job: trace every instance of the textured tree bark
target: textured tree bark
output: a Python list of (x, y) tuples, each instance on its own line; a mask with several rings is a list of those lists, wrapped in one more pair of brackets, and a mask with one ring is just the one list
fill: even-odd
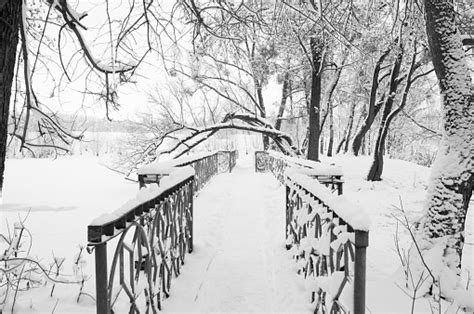
[(319, 161), (319, 149), (320, 127), (320, 114), (321, 92), (321, 87), (322, 73), (324, 54), (324, 43), (322, 40), (311, 36), (310, 43), (313, 65), (311, 79), (312, 77), (311, 90), (311, 97), (308, 110), (309, 110), (309, 128), (307, 160)]
[(19, 24), (21, 21), (21, 9), (22, 1), (14, 0), (9, 0), (2, 4), (0, 11), (0, 109), (1, 113), (0, 118), (0, 199), (3, 191), (4, 176), (6, 153), (6, 145), (8, 134), (8, 128), (9, 108), (12, 84), (14, 77), (14, 73), (16, 58), (16, 54), (18, 43), (18, 38)]
[(454, 5), (452, 0), (425, 0), (425, 15), (426, 27), (433, 64), (438, 79), (444, 114), (444, 127), (443, 138), (435, 161), (432, 170), (432, 178), (429, 186), (426, 213), (420, 226), (423, 238), (431, 242), (443, 237), (447, 237), (447, 246), (444, 252), (446, 264), (453, 269), (459, 269), (464, 241), (464, 232), (466, 215), (473, 188), (474, 154), (474, 89), (460, 37), (455, 21)]

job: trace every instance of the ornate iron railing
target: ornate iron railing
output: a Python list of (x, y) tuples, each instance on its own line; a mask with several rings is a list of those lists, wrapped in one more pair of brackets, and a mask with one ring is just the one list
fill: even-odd
[(268, 158), (269, 160), (269, 155), (267, 151), (255, 151), (255, 171), (258, 172), (265, 172), (269, 171), (269, 163)]
[(158, 183), (162, 177), (167, 175), (167, 171), (171, 168), (176, 167), (184, 167), (189, 165), (195, 170), (194, 191), (195, 193), (201, 190), (208, 181), (219, 172), (218, 152), (213, 152), (196, 155), (188, 156), (175, 160), (167, 161), (147, 166), (141, 168), (141, 173), (138, 174), (139, 186), (142, 187), (149, 183)]
[(304, 170), (306, 174), (318, 180), (322, 184), (328, 187), (333, 191), (336, 191), (340, 196), (343, 192), (343, 175), (341, 169), (332, 165), (325, 165), (321, 163), (293, 157), (286, 156), (280, 153), (269, 151), (271, 152), (263, 151), (255, 151), (255, 168), (256, 172), (262, 172), (271, 171), (278, 180), (283, 184), (285, 184), (285, 170), (289, 167), (296, 167)]
[[(129, 312), (134, 313), (139, 311), (139, 304), (143, 304), (147, 312), (155, 312), (160, 309), (163, 298), (169, 295), (172, 274), (178, 275), (186, 253), (192, 251), (193, 236), (192, 219), (194, 172), (191, 167), (176, 170), (161, 180), (161, 186), (151, 185), (140, 190), (136, 198), (111, 215), (101, 216), (88, 226), (88, 240), (89, 248), (95, 248), (96, 288), (97, 313), (111, 313), (114, 308), (123, 308), (128, 302)], [(113, 255), (109, 255), (107, 248), (108, 243), (115, 246)], [(112, 261), (109, 274), (107, 259), (112, 256)], [(120, 235), (118, 242), (114, 238)]]
[(181, 167), (189, 165), (193, 167), (195, 171), (195, 177), (194, 188), (196, 192), (200, 191), (207, 182), (214, 176), (219, 172), (218, 161), (218, 154), (217, 152), (197, 159), (192, 159), (188, 161), (180, 163), (175, 166)]
[[(173, 161), (144, 167), (139, 170), (140, 189), (136, 197), (111, 214), (104, 214), (92, 222), (88, 227), (88, 243), (89, 251), (95, 250), (96, 296), (97, 313), (111, 313), (116, 309), (129, 308), (129, 313), (138, 313), (142, 308), (147, 313), (156, 313), (161, 307), (163, 299), (169, 296), (172, 278), (179, 275), (187, 253), (193, 251), (193, 197), (218, 171), (218, 153), (213, 153), (195, 157), (188, 157)], [(113, 250), (107, 250), (108, 245), (112, 246)], [(108, 264), (109, 257), (113, 261)]]
[(307, 280), (316, 313), (365, 313), (365, 284), (366, 262), (366, 249), (368, 245), (368, 218), (363, 211), (354, 207), (341, 197), (334, 195), (325, 187), (312, 178), (295, 170), (289, 170), (285, 172), (286, 194), (286, 245), (297, 262), (298, 272)]
[(238, 157), (238, 152), (237, 150), (234, 150), (230, 151), (219, 151), (218, 153), (219, 165), (219, 171), (220, 173), (225, 172), (232, 172), (232, 171), (236, 164), (236, 161)]

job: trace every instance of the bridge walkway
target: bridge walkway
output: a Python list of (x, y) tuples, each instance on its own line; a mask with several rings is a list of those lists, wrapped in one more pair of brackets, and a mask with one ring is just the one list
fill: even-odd
[(226, 173), (213, 178), (207, 187), (202, 190), (195, 200), (194, 211), (194, 252), (186, 257), (185, 265), (180, 276), (174, 280), (170, 298), (163, 304), (164, 312), (285, 312), (291, 313), (304, 312), (310, 313), (310, 309), (302, 280), (295, 275), (295, 264), (284, 247), (284, 233), (285, 219), (284, 215), (285, 197), (284, 189), (270, 173), (255, 173), (253, 155), (239, 156), (237, 166), (231, 174)]

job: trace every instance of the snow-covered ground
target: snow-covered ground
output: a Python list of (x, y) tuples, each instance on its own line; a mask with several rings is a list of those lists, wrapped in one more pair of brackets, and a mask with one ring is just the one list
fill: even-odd
[[(205, 312), (246, 311), (263, 312), (310, 312), (309, 299), (301, 279), (295, 275), (293, 262), (284, 248), (284, 188), (269, 174), (255, 174), (253, 167), (253, 154), (241, 153), (237, 167), (232, 174), (222, 174), (214, 178), (195, 200), (195, 251), (187, 258), (181, 276), (173, 281), (170, 298), (163, 303), (164, 312), (183, 311)], [(8, 160), (3, 203), (0, 207), (2, 222), (2, 233), (6, 231), (5, 218), (11, 223), (29, 213), (26, 224), (33, 234), (32, 256), (38, 256), (46, 266), (57, 256), (65, 257), (69, 262), (64, 268), (64, 273), (72, 274), (71, 262), (80, 244), (86, 244), (87, 224), (101, 214), (113, 210), (135, 195), (137, 184), (123, 180), (121, 176), (101, 166), (98, 158), (71, 158), (53, 160)], [(399, 206), (401, 199), (410, 219), (415, 219), (422, 209), (430, 169), (399, 160), (386, 160), (383, 182), (366, 182), (364, 178), (371, 158), (338, 156), (329, 160), (342, 166), (345, 176), (344, 194), (352, 201), (368, 209), (372, 222), (367, 261), (367, 306), (371, 313), (409, 313), (410, 300), (395, 284), (400, 263), (394, 248), (394, 236), (396, 231), (395, 206)], [(56, 313), (79, 312), (95, 312), (94, 302), (85, 295), (76, 303), (79, 287), (60, 285), (50, 298), (51, 286), (19, 293), (15, 311), (22, 312), (51, 312), (54, 307)], [(473, 213), (468, 219), (464, 265), (473, 267), (474, 263), (472, 251), (473, 235)], [(84, 272), (92, 276), (94, 271), (92, 255), (86, 254)], [(427, 300), (419, 299), (416, 303), (416, 313), (430, 312)], [(94, 277), (86, 283), (85, 291), (94, 295)], [(406, 233), (401, 230), (402, 245), (406, 247), (410, 244)], [(8, 306), (3, 312), (9, 313)]]
[[(344, 195), (355, 204), (360, 204), (368, 211), (372, 223), (369, 238), (369, 247), (367, 253), (367, 306), (372, 313), (410, 313), (410, 300), (395, 283), (400, 281), (399, 270), (401, 265), (399, 257), (395, 249), (395, 235), (397, 231), (397, 224), (394, 215), (400, 217), (400, 203), (402, 203), (405, 211), (411, 222), (415, 221), (422, 213), (430, 172), (429, 168), (400, 160), (386, 159), (383, 174), (383, 180), (378, 182), (369, 182), (364, 179), (372, 161), (371, 157), (337, 156), (323, 160), (342, 166), (344, 174)], [(474, 215), (471, 210), (466, 223), (466, 243), (463, 254), (463, 267), (473, 273), (474, 269), (474, 252), (473, 248), (474, 236)], [(399, 225), (400, 246), (408, 249), (412, 242), (408, 234), (401, 225)], [(416, 302), (415, 313), (431, 313), (427, 299), (420, 298)], [(449, 309), (454, 313), (457, 309)], [(446, 304), (444, 310), (448, 309)], [(473, 204), (471, 200), (471, 209)]]
[(232, 173), (219, 175), (200, 193), (195, 202), (195, 249), (185, 266), (182, 274), (173, 284), (171, 298), (164, 303), (164, 312), (285, 312), (290, 313), (309, 312), (310, 308), (303, 287), (294, 272), (294, 263), (289, 257), (284, 247), (285, 239), (284, 231), (285, 221), (284, 207), (285, 191), (270, 173), (261, 174), (255, 173), (253, 159), (244, 155)]

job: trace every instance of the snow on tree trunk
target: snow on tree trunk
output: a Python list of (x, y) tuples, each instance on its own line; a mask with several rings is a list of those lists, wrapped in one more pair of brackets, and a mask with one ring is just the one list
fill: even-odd
[(425, 0), (425, 13), (426, 27), (433, 64), (439, 82), (439, 86), (442, 99), (444, 126), (443, 138), (432, 171), (425, 215), (419, 227), (423, 239), (428, 248), (436, 244), (437, 240), (446, 241), (446, 248), (444, 252), (444, 263), (452, 270), (459, 271), (464, 238), (465, 220), (470, 199), (472, 194), (473, 182), (474, 134), (473, 129), (474, 107), (474, 90), (461, 41), (460, 35), (455, 23), (455, 13), (453, 7), (453, 1), (443, 0)]
[(18, 37), (19, 24), (21, 20), (21, 9), (22, 1), (16, 0), (10, 0), (0, 5), (0, 93), (0, 108), (1, 112), (0, 117), (0, 200), (2, 194), (4, 177), (6, 150), (6, 145), (8, 134), (8, 128), (9, 108), (11, 93), (11, 89), (14, 75)]

